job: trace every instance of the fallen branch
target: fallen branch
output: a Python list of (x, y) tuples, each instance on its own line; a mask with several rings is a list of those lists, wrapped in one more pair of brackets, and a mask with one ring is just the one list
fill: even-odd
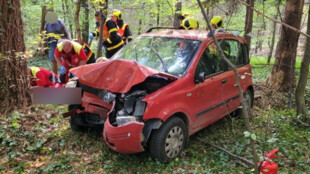
[(257, 14), (267, 18), (268, 19), (276, 23), (278, 23), (290, 29), (303, 35), (307, 37), (310, 37), (310, 35), (307, 34), (298, 29), (287, 24), (280, 21), (267, 16), (256, 9), (248, 4), (240, 0), (235, 0), (238, 2), (248, 7), (257, 13)]
[(247, 159), (234, 154), (223, 148), (208, 142), (203, 140), (199, 138), (197, 139), (205, 144), (209, 145), (222, 151), (223, 151), (228, 154), (234, 158), (242, 161), (251, 166), (254, 166), (254, 163), (251, 161), (247, 160)]

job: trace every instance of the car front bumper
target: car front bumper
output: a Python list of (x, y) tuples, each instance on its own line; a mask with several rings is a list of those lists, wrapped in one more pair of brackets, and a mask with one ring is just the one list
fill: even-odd
[(121, 126), (115, 127), (110, 124), (109, 119), (108, 117), (104, 125), (104, 127), (103, 136), (106, 143), (111, 149), (120, 153), (127, 154), (142, 152), (144, 151), (144, 149), (141, 143), (143, 140), (142, 130), (144, 126), (144, 123), (140, 122), (134, 122), (126, 124)]

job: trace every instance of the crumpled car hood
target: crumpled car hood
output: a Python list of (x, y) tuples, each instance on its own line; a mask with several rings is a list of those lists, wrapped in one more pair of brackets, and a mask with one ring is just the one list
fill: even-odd
[(135, 61), (127, 60), (116, 59), (114, 60), (110, 60), (103, 62), (96, 63), (83, 66), (71, 69), (70, 72), (74, 74), (79, 78), (79, 82), (85, 85), (90, 86), (94, 88), (101, 89), (116, 93), (125, 93), (129, 91), (131, 87), (142, 82), (149, 76), (157, 74), (172, 79), (177, 79), (177, 77), (147, 67), (139, 64)]

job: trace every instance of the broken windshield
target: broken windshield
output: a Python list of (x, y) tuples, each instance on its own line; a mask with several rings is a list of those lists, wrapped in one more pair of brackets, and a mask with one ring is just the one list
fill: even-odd
[(180, 77), (184, 75), (191, 61), (197, 50), (201, 44), (201, 41), (197, 40), (193, 40), (181, 38), (155, 37), (141, 36), (135, 39), (114, 55), (113, 59), (123, 59), (134, 60), (143, 65), (161, 71)]

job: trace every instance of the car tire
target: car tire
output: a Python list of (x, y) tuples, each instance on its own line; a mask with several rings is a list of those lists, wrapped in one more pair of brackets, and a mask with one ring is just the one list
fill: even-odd
[[(244, 94), (244, 99), (247, 109), (248, 113), (250, 111), (253, 106), (253, 92), (252, 94), (251, 90), (248, 89)], [(231, 113), (230, 115), (235, 118), (239, 118), (243, 115), (243, 111), (242, 107), (240, 108), (239, 108)], [(240, 106), (242, 105), (240, 102)]]
[[(71, 114), (70, 121), (70, 126), (73, 131), (80, 132), (84, 132), (85, 130), (86, 129), (82, 126), (83, 122), (83, 119), (81, 114), (77, 114), (76, 113), (72, 115)], [(69, 105), (68, 108), (69, 111), (80, 106), (76, 105)]]
[(158, 160), (162, 162), (169, 162), (171, 161), (180, 155), (183, 149), (187, 142), (188, 138), (188, 130), (183, 120), (177, 117), (175, 117), (165, 122), (158, 130), (154, 130), (153, 134), (151, 136), (149, 147), (149, 152), (151, 156), (154, 160)]
[(252, 92), (248, 89), (245, 93), (244, 95), (244, 99), (247, 110), (249, 112), (253, 106), (253, 96)]

